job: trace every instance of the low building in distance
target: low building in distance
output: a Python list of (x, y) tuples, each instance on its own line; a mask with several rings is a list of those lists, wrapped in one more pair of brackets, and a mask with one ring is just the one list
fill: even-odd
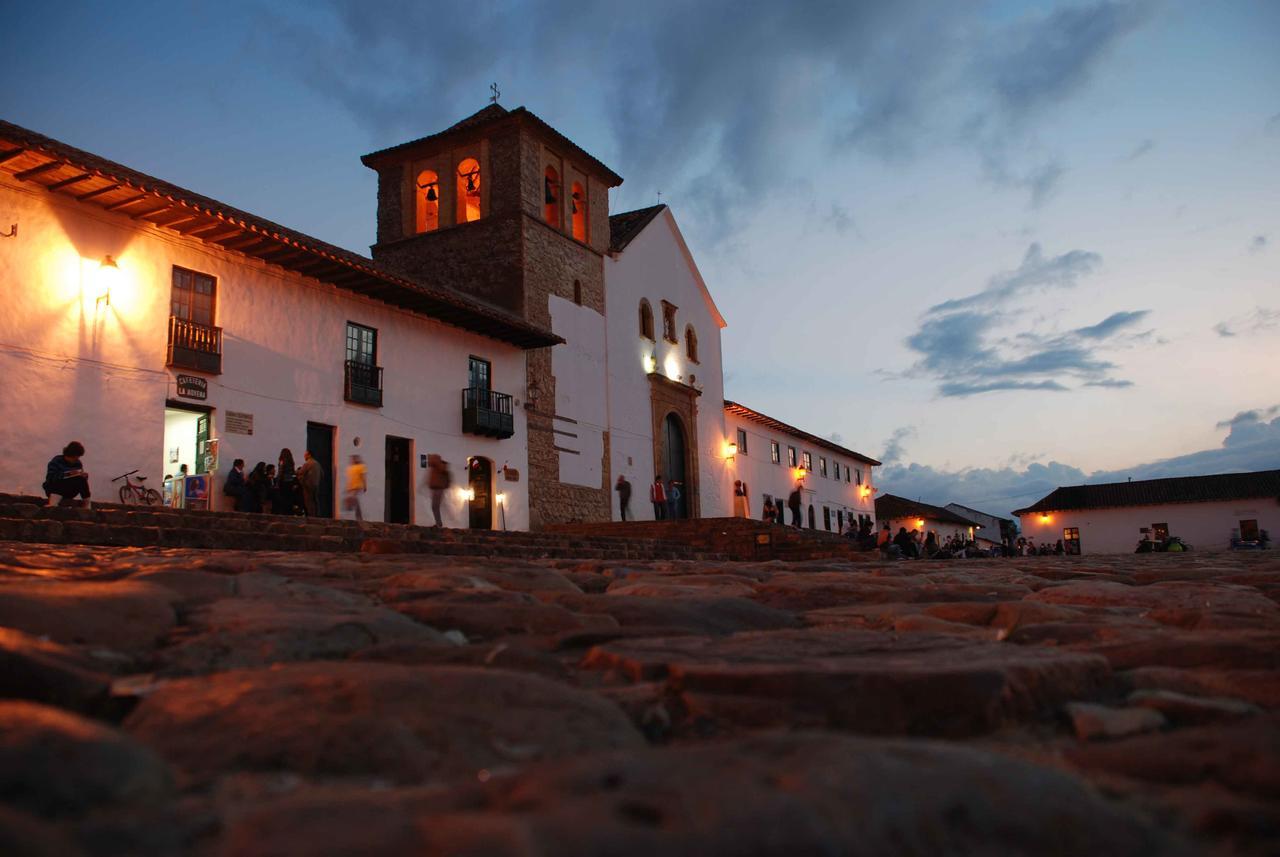
[(1010, 518), (1003, 518), (956, 503), (949, 503), (944, 508), (981, 525), (974, 539), (981, 547), (988, 548), (1001, 543), (1012, 545), (1018, 534), (1016, 523)]
[(1280, 470), (1264, 471), (1059, 487), (1034, 504), (1014, 512), (1020, 519), (1023, 534), (1038, 543), (1062, 540), (1069, 553), (1108, 554), (1133, 553), (1139, 541), (1149, 538), (1158, 542), (1174, 535), (1200, 550), (1226, 550), (1233, 540), (1256, 541), (1264, 529), (1274, 533), (1280, 524)]
[[(875, 515), (880, 527), (887, 523), (895, 535), (901, 527), (908, 531), (917, 530), (923, 533), (935, 532), (940, 542), (950, 537), (976, 539), (983, 527), (975, 520), (946, 508), (889, 494), (883, 494), (875, 499)], [(997, 531), (995, 541), (1000, 537)], [(983, 536), (990, 541), (991, 537)]]

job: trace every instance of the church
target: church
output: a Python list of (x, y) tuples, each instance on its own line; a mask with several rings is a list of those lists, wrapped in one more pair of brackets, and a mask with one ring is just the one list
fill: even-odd
[[(336, 515), (344, 465), (358, 454), (369, 468), (365, 516), (391, 522), (429, 524), (432, 516), (423, 486), (428, 455), (442, 456), (454, 477), (442, 510), (445, 526), (536, 530), (555, 523), (620, 520), (619, 479), (631, 484), (630, 517), (721, 517), (734, 513), (735, 482), (750, 516), (801, 491), (801, 526), (836, 531), (874, 518), (874, 459), (724, 398), (720, 332), (727, 325), (668, 206), (610, 213), (609, 193), (623, 178), (530, 111), (492, 104), (440, 132), (363, 156), (362, 163), (377, 175), (377, 233), (369, 256), (362, 256), (21, 127), (0, 121), (0, 231), (0, 282), (9, 312), (0, 318), (0, 414), (0, 490), (38, 493), (45, 460), (73, 438), (83, 441), (95, 499), (111, 500), (135, 469), (176, 504), (225, 509), (221, 483), (234, 459), (275, 465), (285, 448), (298, 460), (308, 451), (323, 468), (319, 512)], [(649, 502), (658, 481), (666, 507)]]

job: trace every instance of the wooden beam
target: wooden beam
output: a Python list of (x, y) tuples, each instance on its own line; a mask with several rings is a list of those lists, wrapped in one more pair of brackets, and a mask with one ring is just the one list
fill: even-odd
[(194, 236), (199, 237), (201, 233), (221, 227), (224, 225), (223, 221), (214, 219), (201, 225), (191, 229), (181, 230), (185, 236)]
[(260, 233), (246, 232), (242, 237), (226, 242), (220, 245), (226, 248), (241, 251), (245, 248), (271, 240)]
[(28, 150), (22, 147), (20, 147), (0, 152), (0, 163), (6, 162), (21, 155)]
[(293, 267), (294, 271), (305, 276), (312, 276), (313, 272), (322, 270), (335, 264), (332, 260), (325, 258), (318, 258), (311, 261)]
[(75, 197), (79, 201), (83, 201), (91, 199), (97, 196), (105, 194), (120, 188), (121, 184), (110, 184), (99, 189), (80, 194)]
[(147, 210), (130, 215), (134, 219), (148, 219), (153, 215), (162, 213), (174, 207), (176, 203), (169, 203), (160, 207)]
[(105, 211), (115, 211), (130, 206), (147, 198), (151, 195), (147, 193), (141, 193), (134, 196), (103, 207)]
[(244, 227), (232, 226), (225, 230), (211, 235), (203, 236), (202, 240), (211, 243), (216, 243), (220, 246), (226, 246), (220, 243), (229, 238), (243, 235), (245, 231)]
[(88, 179), (92, 178), (92, 174), (87, 173), (83, 173), (76, 176), (56, 182), (47, 186), (46, 189), (52, 192), (68, 186), (82, 182)]
[(308, 255), (306, 252), (293, 247), (287, 247), (280, 250), (270, 252), (262, 254), (258, 258), (262, 261), (272, 264), (281, 265), (289, 260), (297, 258), (304, 258)]
[(200, 215), (197, 213), (179, 213), (182, 215), (172, 220), (168, 220), (159, 224), (167, 228), (173, 229), (178, 224), (184, 223), (199, 219)]
[(25, 181), (43, 173), (59, 168), (63, 165), (61, 161), (54, 160), (36, 167), (31, 168), (21, 172), (15, 173), (15, 178), (19, 180)]

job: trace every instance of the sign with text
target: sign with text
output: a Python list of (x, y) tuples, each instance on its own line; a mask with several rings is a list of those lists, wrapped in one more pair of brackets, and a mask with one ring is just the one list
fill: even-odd
[(254, 415), (250, 413), (227, 411), (225, 417), (225, 432), (232, 434), (253, 435), (253, 431)]
[(178, 374), (176, 378), (177, 396), (199, 400), (208, 400), (207, 380), (201, 377)]
[(520, 474), (517, 469), (508, 467), (503, 467), (503, 476), (505, 481), (512, 482), (518, 482), (520, 478)]

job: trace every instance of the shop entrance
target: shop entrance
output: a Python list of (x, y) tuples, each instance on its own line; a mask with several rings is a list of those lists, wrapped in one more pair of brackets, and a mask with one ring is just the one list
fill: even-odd
[(322, 468), (322, 474), (316, 497), (317, 516), (323, 518), (332, 518), (334, 514), (334, 494), (335, 472), (334, 449), (334, 427), (324, 424), (307, 422), (307, 449)]
[(476, 457), (468, 460), (469, 518), (469, 527), (473, 529), (493, 529), (492, 462), (486, 458)]
[(385, 508), (384, 518), (386, 522), (406, 524), (411, 522), (412, 510), (411, 506), (412, 492), (412, 460), (411, 440), (387, 435), (385, 441)]
[[(187, 504), (182, 501), (183, 495), (190, 494), (192, 500), (202, 500), (207, 502), (210, 473), (217, 468), (214, 449), (211, 443), (212, 409), (171, 400), (166, 402), (164, 417), (164, 450), (158, 473), (144, 466), (141, 476), (162, 477), (163, 493), (168, 504), (198, 506), (195, 502)], [(206, 477), (200, 486), (196, 477)], [(153, 482), (151, 486), (161, 489), (161, 485)], [(188, 491), (188, 487), (201, 490)], [(192, 484), (186, 485), (188, 478)]]

